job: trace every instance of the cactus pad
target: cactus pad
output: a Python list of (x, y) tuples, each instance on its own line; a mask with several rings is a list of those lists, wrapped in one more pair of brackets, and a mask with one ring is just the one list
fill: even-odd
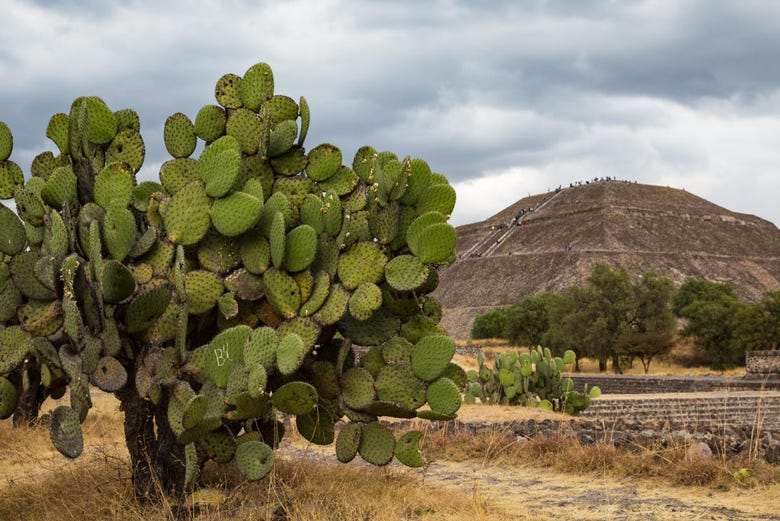
[(284, 384), (273, 392), (272, 399), (273, 405), (280, 411), (288, 414), (299, 415), (307, 414), (313, 410), (316, 406), (318, 397), (316, 389), (311, 385), (304, 382), (295, 381)]
[(130, 167), (133, 172), (138, 172), (143, 164), (145, 153), (145, 146), (142, 137), (138, 131), (131, 129), (127, 129), (118, 133), (112, 141), (105, 154), (105, 160), (106, 164), (115, 163), (125, 163)]
[(120, 261), (126, 257), (134, 245), (136, 236), (136, 221), (131, 211), (124, 207), (118, 206), (112, 206), (106, 213), (103, 226), (103, 239), (106, 247), (109, 253), (112, 258)]
[(455, 344), (453, 340), (444, 335), (430, 335), (424, 337), (417, 342), (412, 351), (412, 367), (416, 376), (425, 381), (432, 381), (439, 377), (446, 369), (455, 352)]
[(250, 273), (261, 274), (269, 267), (270, 261), (270, 243), (266, 238), (258, 234), (248, 233), (241, 237), (239, 245), (239, 255), (244, 266)]
[(299, 369), (303, 361), (305, 354), (305, 348), (304, 343), (300, 336), (294, 333), (291, 333), (284, 336), (281, 340), (277, 348), (277, 356), (276, 363), (280, 373), (283, 375), (290, 375)]
[(324, 326), (337, 323), (345, 314), (347, 310), (349, 299), (351, 295), (342, 284), (331, 284), (327, 297), (319, 310), (314, 313), (313, 318), (320, 324)]
[(456, 237), (456, 230), (450, 225), (441, 221), (441, 223), (432, 224), (413, 234), (411, 232), (411, 225), (410, 230), (407, 234), (407, 240), (412, 253), (419, 258), (420, 261), (426, 264), (439, 264), (444, 263), (454, 256)]
[(66, 204), (75, 201), (77, 194), (77, 179), (71, 167), (58, 167), (53, 170), (41, 192), (41, 199), (54, 209), (60, 209)]
[(262, 62), (253, 65), (246, 71), (239, 86), (239, 95), (244, 106), (252, 110), (257, 111), (264, 102), (273, 96), (274, 88), (274, 79), (271, 67), (267, 64)]
[(201, 448), (205, 454), (206, 458), (211, 459), (218, 463), (228, 463), (234, 458), (237, 448), (237, 443), (232, 434), (227, 429), (223, 428), (212, 431), (205, 435), (197, 441), (197, 446)]
[(194, 152), (197, 142), (197, 140), (193, 124), (187, 116), (180, 111), (168, 117), (164, 125), (164, 143), (169, 154), (175, 158), (187, 158)]
[(141, 290), (129, 304), (126, 313), (126, 320), (128, 331), (132, 333), (136, 332), (140, 332), (151, 326), (163, 313), (167, 308), (172, 296), (172, 288), (167, 284), (162, 284)]
[(225, 134), (227, 118), (225, 111), (222, 107), (215, 105), (206, 105), (201, 108), (196, 116), (194, 124), (194, 131), (199, 138), (207, 142), (212, 142)]
[(16, 389), (12, 383), (4, 377), (0, 377), (0, 420), (8, 418), (14, 413), (17, 405), (17, 393)]
[(257, 114), (250, 110), (245, 108), (240, 108), (231, 112), (226, 124), (226, 134), (235, 138), (239, 145), (240, 151), (245, 154), (250, 155), (257, 153), (261, 136), (262, 124), (260, 119)]
[(77, 412), (70, 407), (64, 406), (59, 406), (51, 413), (50, 434), (53, 443), (59, 452), (69, 458), (74, 458), (80, 455), (83, 449), (83, 440), (79, 416)]
[(349, 407), (358, 410), (369, 405), (374, 399), (375, 394), (374, 387), (374, 381), (369, 371), (363, 368), (355, 367), (347, 370), (342, 376), (341, 384), (344, 403)]
[(416, 205), (417, 211), (421, 215), (429, 211), (436, 211), (448, 217), (454, 208), (456, 196), (455, 191), (449, 184), (435, 184), (426, 188), (420, 195)]
[(211, 220), (209, 213), (210, 208), (209, 199), (202, 183), (196, 180), (187, 184), (173, 196), (164, 217), (164, 223), (169, 237), (172, 242), (185, 245), (194, 244), (201, 240), (208, 230)]
[(26, 236), (23, 224), (12, 210), (4, 205), (0, 204), (0, 252), (6, 255), (15, 255), (21, 251), (26, 245)]
[(222, 76), (217, 82), (215, 88), (215, 97), (217, 102), (222, 106), (229, 109), (236, 109), (242, 107), (242, 102), (239, 94), (240, 90), (241, 78), (234, 74), (229, 73)]
[(6, 123), (0, 121), (0, 162), (6, 161), (10, 156), (12, 152), (13, 148), (13, 137), (11, 132), (9, 128)]
[(316, 146), (308, 154), (309, 158), (306, 170), (308, 177), (315, 181), (325, 181), (331, 178), (341, 169), (342, 159), (342, 155), (339, 148), (327, 143)]
[(126, 370), (116, 358), (107, 356), (100, 359), (95, 370), (92, 374), (91, 379), (100, 389), (106, 392), (115, 392), (122, 388), (127, 381), (128, 376)]
[(251, 481), (255, 481), (264, 478), (270, 471), (273, 464), (273, 449), (264, 443), (259, 441), (248, 441), (238, 446), (235, 453), (234, 460), (241, 474)]
[(226, 197), (215, 200), (211, 208), (211, 219), (215, 229), (223, 235), (229, 237), (237, 236), (245, 232), (257, 223), (260, 218), (264, 202), (253, 196), (242, 192), (235, 192)]
[(201, 314), (213, 308), (216, 304), (223, 291), (223, 282), (221, 277), (215, 273), (204, 270), (196, 270), (187, 273), (185, 276), (185, 285), (188, 304), (189, 302), (189, 312), (193, 314)]
[(460, 390), (454, 382), (446, 377), (442, 377), (431, 383), (428, 387), (426, 397), (432, 411), (445, 415), (454, 415), (460, 407), (461, 403), (461, 397)]
[(336, 439), (336, 444), (335, 449), (337, 458), (340, 462), (345, 463), (352, 461), (357, 454), (360, 443), (361, 435), (361, 425), (358, 423), (346, 423), (341, 429)]
[(403, 464), (409, 467), (416, 468), (424, 466), (425, 462), (419, 452), (419, 443), (422, 433), (419, 431), (409, 431), (402, 435), (397, 441), (395, 449), (395, 457)]
[(367, 320), (377, 310), (382, 306), (382, 293), (380, 288), (371, 282), (364, 282), (359, 285), (350, 298), (348, 307), (351, 315), (356, 319), (360, 321)]
[(309, 225), (303, 224), (291, 230), (286, 236), (284, 243), (283, 268), (291, 273), (299, 272), (307, 268), (311, 265), (315, 258), (317, 250), (317, 237), (315, 229)]
[(415, 376), (410, 366), (403, 364), (385, 365), (379, 372), (376, 378), (376, 389), (379, 400), (401, 404), (412, 409), (417, 409), (425, 403), (426, 399), (426, 388), (425, 383)]
[(243, 354), (245, 364), (249, 367), (262, 366), (265, 370), (270, 371), (274, 367), (276, 360), (276, 353), (279, 340), (276, 332), (273, 328), (267, 327), (259, 327), (252, 331), (244, 347)]
[(301, 304), (300, 297), (300, 290), (294, 278), (283, 271), (273, 268), (268, 270), (264, 273), (263, 280), (268, 300), (271, 305), (278, 314), (284, 318), (292, 318), (296, 316)]
[(396, 444), (392, 431), (387, 427), (375, 422), (366, 424), (362, 427), (358, 451), (362, 458), (369, 463), (374, 465), (381, 466), (388, 464), (393, 458)]
[(24, 180), (24, 175), (20, 167), (12, 161), (0, 161), (0, 199), (7, 199), (13, 196), (15, 188), (23, 184)]
[(391, 260), (385, 267), (385, 277), (389, 285), (394, 289), (398, 291), (412, 291), (417, 289), (423, 285), (428, 279), (428, 267), (423, 264), (417, 257), (410, 255), (401, 255)]
[(377, 283), (382, 279), (384, 272), (384, 267), (388, 260), (378, 244), (371, 242), (361, 242), (354, 245), (342, 254), (339, 260), (338, 267), (338, 277), (347, 289), (353, 289), (363, 282)]

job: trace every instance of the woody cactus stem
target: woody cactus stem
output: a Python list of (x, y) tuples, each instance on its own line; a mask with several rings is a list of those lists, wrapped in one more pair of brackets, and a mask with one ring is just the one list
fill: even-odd
[[(46, 396), (71, 398), (52, 413), (51, 438), (58, 451), (74, 458), (84, 449), (81, 426), (91, 407), (91, 388), (115, 394), (121, 400), (136, 492), (142, 499), (194, 489), (204, 461), (232, 464), (249, 480), (263, 479), (273, 466), (273, 451), (284, 434), (280, 418), (294, 415), (298, 431), (313, 443), (333, 444), (343, 462), (357, 456), (379, 466), (396, 459), (412, 467), (423, 464), (414, 432), (399, 440), (377, 420), (383, 416), (454, 419), (467, 375), (451, 361), (455, 345), (438, 324), (442, 310), (430, 294), (438, 284), (437, 269), (455, 259), (455, 229), (447, 223), (456, 195), (444, 176), (433, 172), (424, 161), (362, 147), (347, 166), (337, 146), (323, 142), (307, 152), (303, 145), (311, 119), (308, 103), (275, 93), (271, 67), (259, 62), (241, 76), (226, 73), (215, 85), (216, 104), (204, 105), (193, 120), (179, 112), (167, 119), (162, 136), (172, 158), (161, 166), (159, 182), (137, 182), (145, 151), (137, 115), (129, 109), (112, 112), (99, 97), (75, 99), (69, 112), (53, 115), (46, 131), (60, 153), (43, 152), (34, 159), (28, 179), (10, 158), (13, 143), (9, 128), (0, 124), (0, 198), (14, 198), (18, 214), (0, 205), (0, 419), (11, 416), (23, 397), (35, 396), (35, 410)], [(369, 346), (369, 355), (356, 364), (352, 345)], [(336, 434), (336, 424), (343, 418), (350, 427)], [(198, 157), (192, 157), (199, 139), (206, 143)]]

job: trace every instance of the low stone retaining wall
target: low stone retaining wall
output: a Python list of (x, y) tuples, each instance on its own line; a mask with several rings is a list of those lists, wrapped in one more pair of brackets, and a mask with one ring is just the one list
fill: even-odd
[(746, 366), (748, 378), (762, 379), (766, 378), (780, 381), (780, 350), (770, 350), (768, 351), (751, 351), (746, 354)]
[(598, 386), (604, 394), (674, 393), (709, 392), (729, 390), (734, 391), (742, 390), (747, 391), (780, 390), (780, 380), (715, 377), (638, 376), (632, 375), (592, 374), (570, 373), (563, 376), (572, 378), (576, 389), (581, 390), (586, 383), (589, 387)]

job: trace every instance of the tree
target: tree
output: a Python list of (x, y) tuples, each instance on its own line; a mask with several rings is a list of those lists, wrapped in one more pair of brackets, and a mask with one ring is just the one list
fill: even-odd
[(614, 349), (617, 353), (639, 358), (643, 365), (644, 373), (648, 374), (650, 363), (654, 357), (669, 352), (673, 346), (676, 327), (676, 321), (671, 309), (671, 300), (674, 293), (674, 284), (668, 277), (662, 277), (651, 271), (646, 271), (633, 286), (633, 297), (634, 301), (626, 331), (618, 337)]
[[(216, 83), (216, 105), (204, 105), (193, 122), (181, 112), (168, 117), (163, 131), (166, 147), (173, 158), (161, 166), (160, 182), (136, 182), (145, 149), (137, 113), (128, 109), (112, 112), (99, 97), (76, 98), (67, 114), (54, 114), (46, 131), (60, 151), (36, 156), (28, 180), (10, 159), (13, 140), (8, 126), (0, 123), (0, 199), (14, 198), (18, 214), (0, 204), (0, 420), (30, 401), (33, 415), (44, 397), (69, 394), (70, 404), (57, 407), (51, 415), (51, 437), (56, 448), (67, 457), (77, 457), (83, 449), (81, 426), (91, 407), (90, 390), (96, 386), (120, 399), (135, 491), (140, 498), (155, 499), (159, 489), (178, 495), (196, 486), (199, 470), (206, 461), (231, 462), (250, 480), (262, 479), (271, 469), (274, 449), (285, 432), (279, 414), (294, 416), (299, 433), (315, 444), (332, 444), (337, 420), (350, 420), (340, 433), (337, 455), (344, 462), (358, 454), (372, 464), (384, 465), (394, 457), (411, 467), (424, 464), (416, 448), (421, 432), (407, 433), (397, 445), (391, 430), (377, 422), (379, 415), (451, 420), (457, 411), (465, 375), (449, 362), (456, 347), (437, 323), (437, 304), (428, 295), (437, 286), (436, 268), (454, 260), (455, 229), (446, 222), (456, 201), (454, 189), (420, 159), (403, 159), (367, 146), (358, 150), (351, 167), (343, 166), (341, 150), (325, 142), (306, 152), (303, 146), (311, 116), (306, 102), (275, 94), (271, 68), (262, 62), (249, 68), (243, 77), (228, 73)], [(359, 367), (354, 364), (353, 343), (371, 348)], [(426, 389), (437, 389), (429, 410), (417, 411), (427, 401)], [(199, 138), (207, 144), (197, 159), (191, 158)]]
[(686, 324), (680, 332), (680, 336), (693, 338), (696, 346), (700, 348), (707, 357), (711, 366), (715, 369), (725, 369), (744, 364), (744, 346), (740, 346), (735, 337), (735, 317), (745, 316), (747, 304), (738, 301), (731, 285), (693, 279), (683, 284), (673, 298), (673, 311), (677, 316), (686, 320)]
[(495, 309), (475, 317), (472, 327), (471, 334), (471, 339), (501, 338), (505, 338), (506, 325), (507, 319), (507, 311), (503, 309)]
[(543, 294), (526, 297), (509, 308), (506, 313), (505, 336), (514, 345), (522, 345), (533, 346), (541, 344), (544, 332), (549, 328), (549, 309), (556, 296), (551, 293), (543, 293)]

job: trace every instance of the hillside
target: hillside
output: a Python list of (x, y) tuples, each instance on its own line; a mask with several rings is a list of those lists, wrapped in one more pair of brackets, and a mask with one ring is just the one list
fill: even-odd
[[(692, 277), (731, 283), (742, 298), (753, 302), (770, 290), (780, 290), (780, 231), (771, 223), (755, 216), (732, 212), (683, 190), (617, 181), (600, 181), (524, 198), (483, 221), (458, 227), (457, 262), (441, 271), (440, 286), (435, 293), (444, 310), (442, 325), (455, 338), (467, 339), (475, 316), (494, 307), (510, 305), (526, 295), (549, 291), (559, 291), (573, 284), (582, 284), (597, 263), (622, 266), (634, 275), (652, 269), (673, 279), (677, 285)], [(527, 210), (513, 226), (513, 218), (523, 209)]]

